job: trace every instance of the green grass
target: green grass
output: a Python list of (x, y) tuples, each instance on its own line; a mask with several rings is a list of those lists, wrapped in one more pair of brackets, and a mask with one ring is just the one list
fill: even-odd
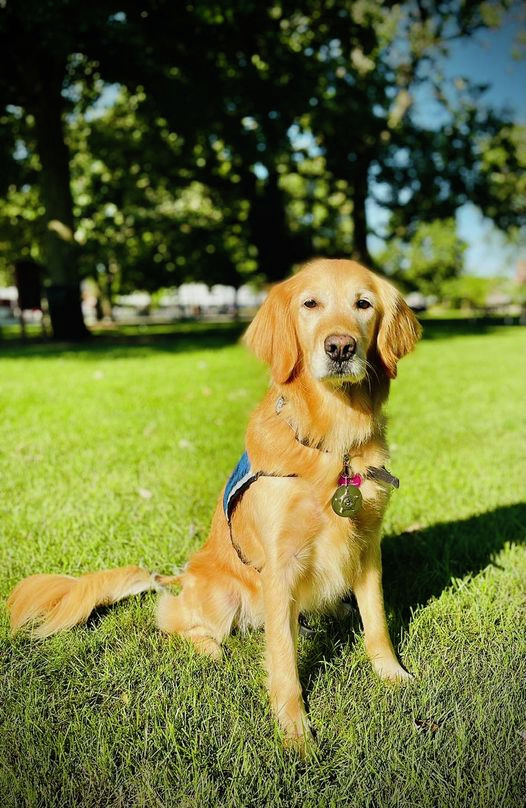
[[(391, 631), (405, 665), (417, 676), (410, 687), (388, 687), (376, 680), (367, 662), (356, 614), (341, 622), (324, 617), (313, 620), (317, 636), (300, 641), (300, 669), (319, 750), (305, 764), (283, 750), (268, 707), (261, 664), (263, 636), (258, 632), (229, 638), (224, 663), (214, 664), (198, 658), (186, 645), (158, 634), (153, 625), (154, 595), (143, 595), (96, 614), (88, 625), (38, 644), (9, 636), (6, 611), (1, 613), (0, 792), (4, 806), (350, 806), (435, 808), (523, 806), (526, 715), (526, 595), (523, 331), (516, 329), (470, 327), (452, 335), (432, 323), (417, 352), (403, 361), (389, 403), (392, 469), (401, 479), (401, 489), (394, 494), (385, 523), (384, 578)], [(79, 572), (135, 562), (168, 573), (203, 541), (218, 492), (241, 451), (248, 414), (266, 389), (266, 372), (234, 341), (236, 326), (196, 330), (116, 345), (103, 340), (74, 352), (54, 345), (5, 345), (0, 350), (0, 568), (2, 596), (22, 577), (37, 571)]]

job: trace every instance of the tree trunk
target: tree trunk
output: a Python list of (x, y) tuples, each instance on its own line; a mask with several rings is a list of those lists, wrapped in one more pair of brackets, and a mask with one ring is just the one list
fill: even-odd
[(368, 193), (368, 181), (369, 161), (360, 156), (354, 172), (353, 181), (353, 191), (352, 195), (353, 203), (353, 226), (354, 230), (353, 247), (353, 258), (361, 263), (371, 267), (374, 263), (368, 249), (367, 242), (367, 228), (366, 201)]
[(271, 172), (263, 187), (259, 187), (255, 180), (245, 185), (244, 190), (250, 202), (250, 208), (248, 220), (252, 243), (257, 247), (259, 270), (269, 282), (280, 281), (290, 273), (294, 264), (304, 261), (312, 256), (312, 245), (308, 234), (292, 234), (288, 226), (285, 205), (285, 195), (280, 187), (277, 173)]
[(40, 182), (41, 197), (45, 208), (46, 234), (44, 248), (45, 261), (50, 276), (51, 284), (48, 290), (48, 303), (54, 339), (62, 340), (77, 340), (86, 338), (89, 334), (82, 317), (80, 283), (77, 262), (77, 246), (74, 239), (73, 203), (70, 185), (69, 153), (64, 140), (62, 117), (63, 107), (59, 81), (53, 77), (40, 75), (41, 91), (30, 106), (34, 116), (37, 147), (41, 165)]

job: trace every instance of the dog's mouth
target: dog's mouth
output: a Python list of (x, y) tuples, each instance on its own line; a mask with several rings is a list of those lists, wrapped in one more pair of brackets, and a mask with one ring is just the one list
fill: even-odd
[(348, 360), (343, 362), (327, 361), (324, 375), (320, 379), (334, 385), (341, 385), (345, 383), (357, 383), (363, 380), (366, 374), (366, 365), (364, 360), (360, 356), (355, 356)]
[(326, 357), (313, 363), (312, 371), (314, 376), (319, 380), (332, 386), (340, 386), (348, 383), (355, 384), (360, 382), (366, 377), (366, 360), (356, 353), (354, 356), (344, 361), (335, 361)]

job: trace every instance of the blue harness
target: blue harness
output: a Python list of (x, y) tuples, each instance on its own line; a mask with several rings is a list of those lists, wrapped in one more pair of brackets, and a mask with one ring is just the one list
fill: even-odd
[(229, 478), (224, 492), (223, 501), (223, 509), (228, 523), (230, 524), (232, 513), (247, 489), (264, 473), (260, 471), (256, 473), (253, 469), (250, 460), (246, 451), (242, 455), (235, 468)]
[[(277, 475), (263, 471), (254, 471), (246, 450), (241, 457), (229, 478), (226, 485), (223, 497), (223, 508), (229, 529), (230, 537), (233, 546), (239, 558), (244, 564), (249, 565), (250, 563), (245, 557), (241, 549), (237, 543), (232, 533), (231, 517), (246, 490), (261, 476), (266, 477), (284, 476), (285, 477), (296, 477), (296, 474), (284, 475)], [(257, 567), (253, 568), (260, 571)]]

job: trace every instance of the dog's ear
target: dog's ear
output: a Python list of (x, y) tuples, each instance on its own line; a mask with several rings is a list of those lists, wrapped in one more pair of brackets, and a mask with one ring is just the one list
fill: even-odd
[(422, 327), (413, 313), (396, 288), (384, 280), (380, 278), (380, 288), (383, 311), (377, 337), (377, 350), (388, 377), (394, 379), (397, 374), (397, 362), (414, 348), (422, 333)]
[(244, 338), (244, 342), (254, 353), (256, 357), (270, 365), (274, 380), (279, 384), (285, 384), (291, 377), (300, 357), (300, 351), (294, 321), (291, 310), (291, 291), (288, 281), (284, 281), (273, 287), (246, 332)]

